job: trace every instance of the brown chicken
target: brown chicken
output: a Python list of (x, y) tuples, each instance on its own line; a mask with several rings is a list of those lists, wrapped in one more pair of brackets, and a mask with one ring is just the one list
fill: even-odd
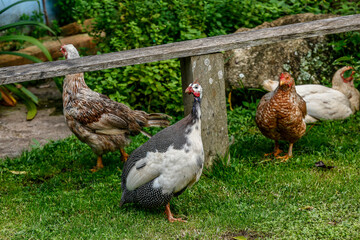
[[(294, 80), (289, 73), (282, 73), (280, 76), (279, 86), (275, 91), (267, 93), (262, 98), (257, 108), (256, 116), (255, 120), (258, 127), (263, 135), (271, 139), (275, 140), (275, 147), (274, 152), (266, 155), (274, 154), (274, 157), (281, 158), (285, 161), (292, 156), (292, 152), (293, 144), (305, 134), (306, 128), (306, 124), (304, 119), (306, 114), (306, 104), (302, 97), (296, 93)], [(282, 152), (279, 148), (278, 140), (284, 140), (289, 142), (289, 152), (284, 156), (277, 156)]]
[[(332, 79), (332, 88), (317, 84), (312, 84), (298, 85), (295, 87), (298, 94), (306, 101), (307, 109), (307, 114), (305, 118), (306, 123), (315, 122), (319, 120), (332, 120), (345, 119), (359, 110), (360, 100), (360, 92), (355, 88), (352, 75), (356, 73), (353, 68), (349, 66), (345, 66), (338, 70), (337, 70)], [(262, 84), (265, 90), (274, 91), (280, 83), (278, 81), (266, 80)]]
[[(91, 90), (85, 83), (83, 73), (67, 75), (64, 80), (63, 87), (63, 109), (66, 122), (71, 131), (76, 135), (79, 140), (89, 145), (94, 153), (98, 156), (97, 161), (97, 165), (91, 170), (94, 171), (103, 168), (102, 155), (107, 152), (119, 150), (121, 151), (123, 161), (127, 161), (128, 155), (123, 148), (130, 143), (129, 136), (141, 133), (149, 137), (151, 136), (142, 130), (143, 127), (164, 127), (169, 125), (168, 115), (156, 113), (150, 114), (143, 111), (139, 111), (133, 110), (124, 104), (113, 101), (106, 96)], [(80, 58), (78, 52), (72, 44), (61, 46), (61, 51), (67, 59)]]

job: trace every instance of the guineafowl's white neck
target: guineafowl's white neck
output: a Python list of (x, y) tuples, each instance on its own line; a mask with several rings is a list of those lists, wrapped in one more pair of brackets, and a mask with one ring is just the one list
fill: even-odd
[(201, 99), (200, 97), (196, 97), (195, 96), (194, 101), (191, 114), (194, 119), (200, 119), (201, 117)]

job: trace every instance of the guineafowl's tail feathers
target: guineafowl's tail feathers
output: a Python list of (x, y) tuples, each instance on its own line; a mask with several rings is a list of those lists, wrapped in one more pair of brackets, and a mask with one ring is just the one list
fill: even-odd
[(124, 197), (122, 197), (119, 204), (119, 207), (121, 207), (125, 204), (125, 200)]
[[(129, 191), (124, 187), (121, 198), (119, 205), (121, 208), (124, 204), (128, 203), (131, 203), (136, 202), (136, 193), (133, 191)], [(122, 185), (123, 187), (123, 184)]]
[(148, 125), (151, 127), (166, 127), (170, 125), (170, 120), (173, 118), (170, 116), (165, 114), (159, 113), (150, 113), (152, 114), (148, 114)]

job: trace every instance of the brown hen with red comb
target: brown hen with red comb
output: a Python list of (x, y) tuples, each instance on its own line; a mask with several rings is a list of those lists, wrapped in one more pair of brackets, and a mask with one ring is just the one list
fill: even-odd
[[(302, 97), (296, 93), (294, 80), (289, 73), (286, 72), (281, 74), (278, 88), (274, 91), (268, 93), (263, 96), (257, 108), (256, 116), (255, 120), (258, 127), (263, 135), (271, 139), (275, 140), (275, 148), (273, 153), (276, 158), (281, 158), (285, 161), (292, 156), (292, 152), (293, 144), (301, 138), (305, 134), (306, 128), (306, 124), (304, 120), (306, 113), (306, 104)], [(284, 157), (277, 156), (281, 153), (278, 142), (280, 140), (284, 140), (289, 142), (289, 151)]]

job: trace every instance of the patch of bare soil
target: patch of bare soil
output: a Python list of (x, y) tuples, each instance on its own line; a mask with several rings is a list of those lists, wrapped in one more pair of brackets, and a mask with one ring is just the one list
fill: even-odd
[(0, 105), (0, 159), (3, 158), (8, 157), (12, 158), (20, 155), (22, 151), (31, 149), (31, 146), (39, 144), (42, 145), (46, 144), (50, 140), (57, 140), (65, 138), (71, 135), (71, 133), (66, 124), (62, 112), (62, 101), (60, 92), (56, 87), (52, 81), (50, 82), (44, 83), (36, 87), (30, 87), (29, 90), (39, 97), (39, 106), (37, 116), (31, 121), (26, 121), (26, 106), (18, 103), (16, 107), (7, 107)]

